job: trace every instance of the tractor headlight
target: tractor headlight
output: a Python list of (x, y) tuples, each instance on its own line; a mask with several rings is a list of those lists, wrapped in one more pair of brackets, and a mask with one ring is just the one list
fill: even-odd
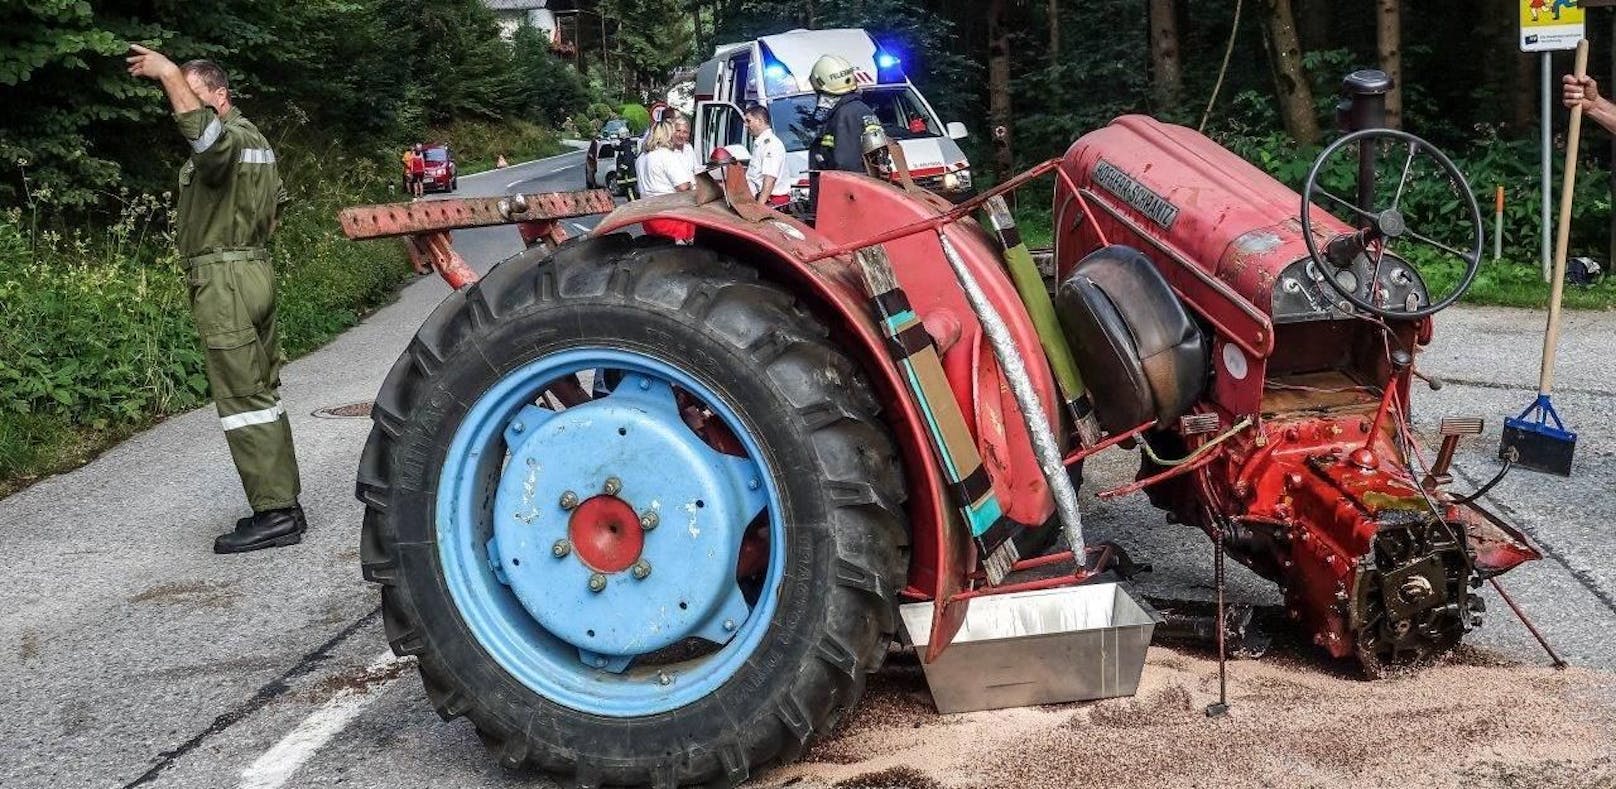
[(943, 174), (941, 183), (944, 191), (957, 191), (960, 185), (958, 175), (951, 172)]
[(963, 190), (971, 189), (973, 185), (972, 175), (970, 169), (961, 169), (955, 173), (959, 188)]

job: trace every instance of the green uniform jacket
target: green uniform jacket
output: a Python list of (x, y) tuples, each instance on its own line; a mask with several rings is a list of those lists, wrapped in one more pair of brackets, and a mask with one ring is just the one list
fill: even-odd
[(219, 250), (258, 249), (265, 247), (286, 199), (273, 150), (257, 128), (233, 107), (221, 118), (209, 107), (204, 107), (175, 116), (179, 129), (191, 146), (193, 154), (180, 171), (176, 228), (176, 246), (183, 259)]

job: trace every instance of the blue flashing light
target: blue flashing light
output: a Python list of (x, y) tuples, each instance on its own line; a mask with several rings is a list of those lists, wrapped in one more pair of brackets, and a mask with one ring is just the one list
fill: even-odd
[(901, 62), (899, 58), (893, 55), (883, 52), (876, 55), (876, 63), (879, 69), (889, 69), (898, 66)]
[(776, 63), (771, 63), (765, 67), (765, 76), (771, 80), (779, 80), (788, 77), (788, 71), (783, 65)]

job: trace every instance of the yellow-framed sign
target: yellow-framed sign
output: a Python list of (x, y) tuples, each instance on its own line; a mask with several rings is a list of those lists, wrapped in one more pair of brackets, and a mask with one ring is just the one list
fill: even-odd
[(1521, 51), (1526, 52), (1536, 52), (1574, 49), (1585, 34), (1585, 12), (1579, 0), (1516, 0), (1519, 10)]

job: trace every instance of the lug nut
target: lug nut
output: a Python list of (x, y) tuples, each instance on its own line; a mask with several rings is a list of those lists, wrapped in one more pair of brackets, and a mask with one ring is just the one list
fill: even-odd
[(735, 621), (729, 619), (725, 619), (722, 624), (724, 631), (734, 631), (736, 627)]
[(608, 477), (605, 482), (603, 488), (604, 495), (615, 496), (620, 492), (622, 485), (620, 480), (616, 477)]
[(643, 580), (649, 576), (651, 572), (651, 567), (647, 561), (642, 559), (635, 562), (631, 569), (632, 576), (637, 580)]
[(568, 555), (571, 550), (570, 542), (566, 539), (560, 539), (555, 542), (552, 547), (552, 555), (556, 558), (562, 558)]
[(666, 686), (671, 684), (672, 680), (672, 677), (664, 671), (659, 671), (657, 676), (659, 684)]
[(562, 493), (559, 504), (563, 509), (571, 510), (578, 506), (579, 502), (578, 496), (573, 492), (569, 490)]
[(516, 433), (522, 433), (525, 429), (525, 423), (519, 420), (512, 424), (512, 431)]
[(643, 530), (648, 531), (655, 529), (659, 521), (658, 514), (654, 511), (647, 511), (641, 514), (639, 522)]
[(588, 582), (588, 587), (591, 592), (599, 593), (605, 589), (607, 585), (607, 579), (604, 574), (597, 572), (591, 575)]

